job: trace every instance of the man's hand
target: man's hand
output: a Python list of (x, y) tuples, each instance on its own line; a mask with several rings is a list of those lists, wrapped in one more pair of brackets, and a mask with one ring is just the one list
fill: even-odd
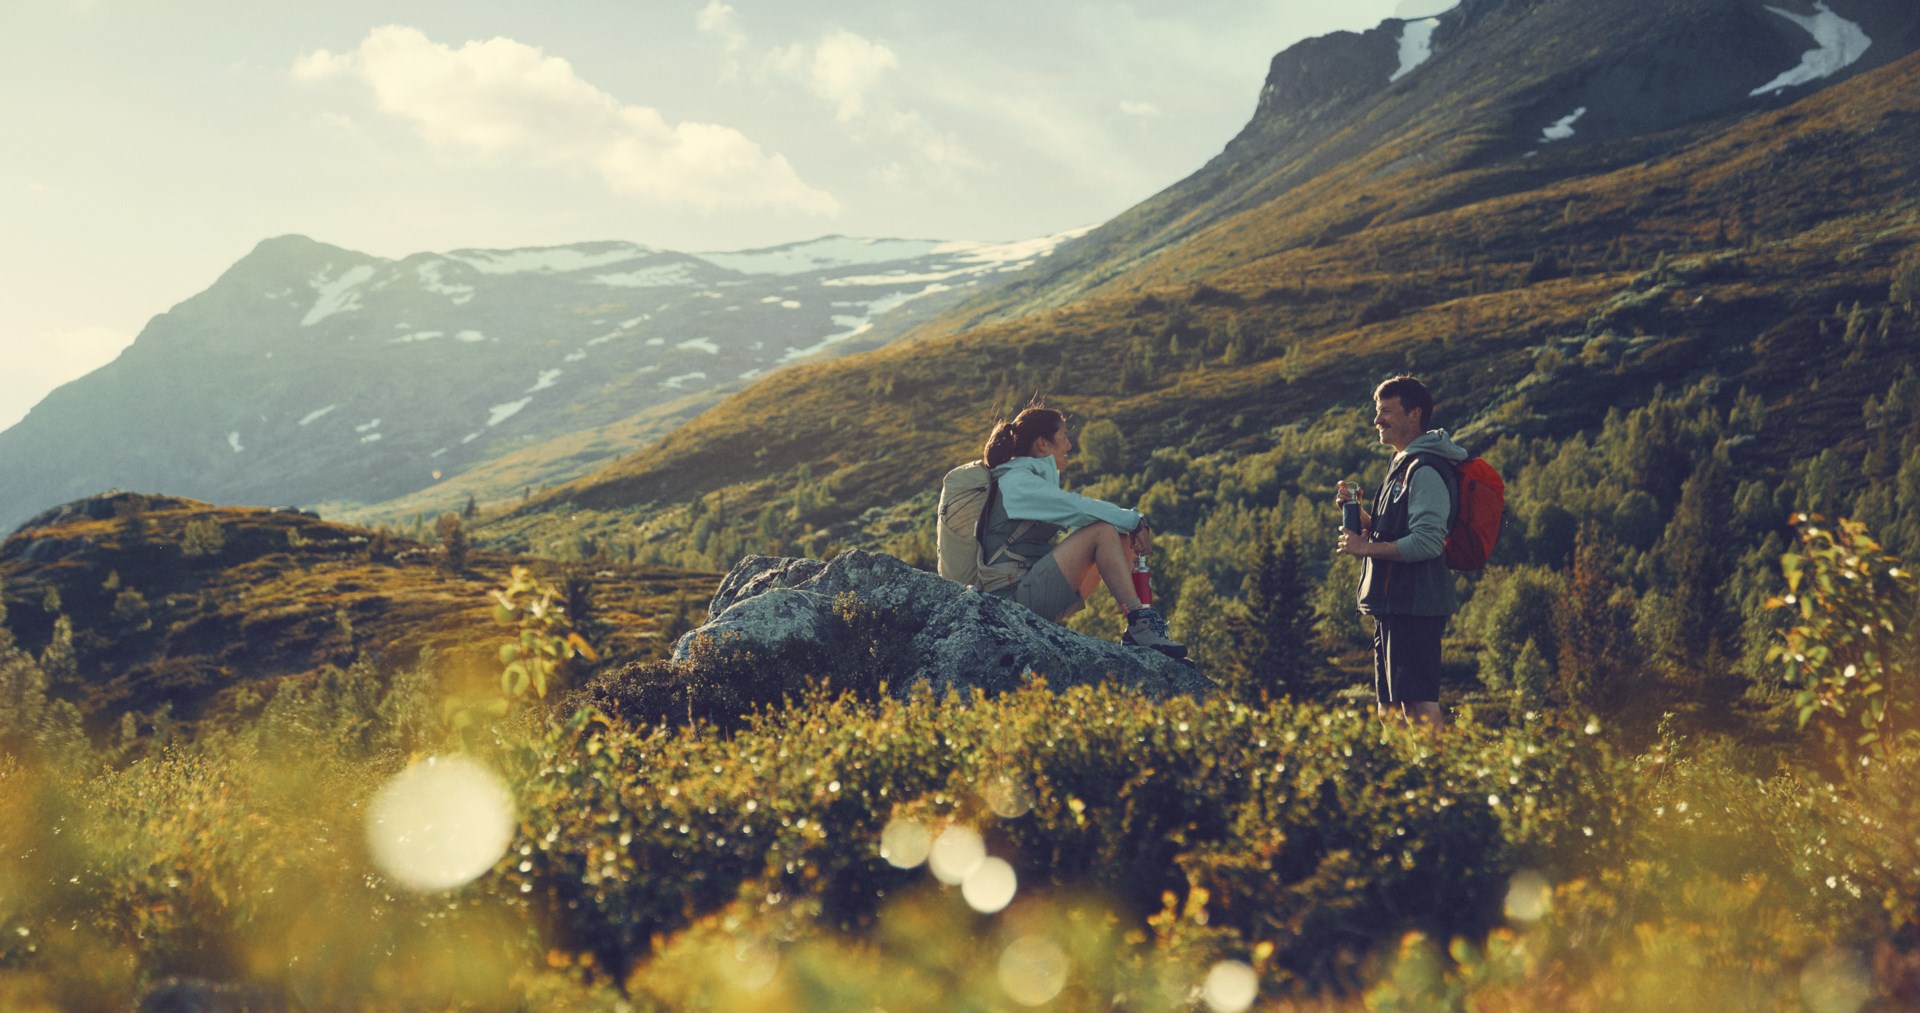
[(1361, 498), (1362, 491), (1358, 484), (1342, 480), (1337, 483), (1335, 502), (1336, 506), (1343, 506), (1348, 502)]
[(1376, 558), (1394, 562), (1405, 562), (1395, 541), (1371, 541), (1366, 534), (1351, 532), (1342, 528), (1337, 548), (1339, 553), (1360, 558)]

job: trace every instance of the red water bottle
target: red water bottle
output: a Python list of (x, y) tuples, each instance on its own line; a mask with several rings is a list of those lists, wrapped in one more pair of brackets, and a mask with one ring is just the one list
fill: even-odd
[(1153, 601), (1150, 580), (1151, 576), (1146, 555), (1138, 555), (1131, 575), (1134, 590), (1139, 601), (1143, 605), (1151, 605)]

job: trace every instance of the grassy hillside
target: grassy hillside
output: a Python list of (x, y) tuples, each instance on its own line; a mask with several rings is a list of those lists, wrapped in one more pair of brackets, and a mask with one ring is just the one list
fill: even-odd
[(297, 511), (219, 508), (193, 501), (122, 493), (85, 501), (69, 518), (21, 530), (0, 547), (0, 589), (11, 638), (50, 666), (54, 695), (74, 701), (92, 724), (110, 725), (126, 713), (150, 722), (158, 712), (172, 720), (225, 719), (236, 708), (255, 707), (281, 678), (311, 679), (326, 669), (378, 658), (383, 669), (413, 664), (423, 649), (440, 652), (440, 679), (452, 689), (492, 667), (492, 644), (506, 636), (495, 628), (486, 592), (503, 584), (512, 565), (528, 564), (571, 590), (574, 617), (592, 631), (609, 663), (657, 656), (666, 648), (661, 636), (676, 612), (698, 619), (717, 577), (608, 560), (569, 569), (490, 552), (471, 552), (459, 567), (450, 567), (444, 548), (376, 531), (327, 522)]
[[(600, 514), (643, 523), (639, 541), (672, 540), (721, 503), (739, 546), (756, 542), (754, 526), (770, 509), (783, 515), (786, 541), (811, 548), (872, 538), (857, 517), (925, 494), (944, 467), (973, 453), (995, 411), (1044, 390), (1080, 420), (1113, 420), (1139, 456), (1164, 446), (1196, 454), (1261, 446), (1275, 427), (1316, 418), (1328, 408), (1363, 405), (1373, 381), (1404, 368), (1429, 376), (1443, 401), (1443, 423), (1484, 440), (1514, 429), (1563, 437), (1596, 430), (1609, 407), (1647, 403), (1657, 386), (1685, 386), (1711, 373), (1810, 420), (1829, 419), (1850, 393), (1813, 382), (1850, 367), (1821, 340), (1824, 317), (1859, 300), (1878, 326), (1897, 264), (1920, 246), (1911, 155), (1920, 138), (1920, 63), (1911, 57), (1773, 112), (1707, 129), (1435, 170), (1419, 133), (1376, 146), (1347, 166), (1216, 221), (1051, 310), (1043, 297), (963, 307), (893, 347), (772, 377), (702, 415), (646, 451), (553, 492), (482, 534), (506, 545), (541, 545)], [(1627, 349), (1609, 378), (1549, 376), (1520, 391), (1544, 348), (1574, 352), (1601, 343)], [(1855, 437), (1852, 425), (1793, 426), (1788, 460)], [(1911, 335), (1911, 317), (1902, 310), (1888, 335)]]

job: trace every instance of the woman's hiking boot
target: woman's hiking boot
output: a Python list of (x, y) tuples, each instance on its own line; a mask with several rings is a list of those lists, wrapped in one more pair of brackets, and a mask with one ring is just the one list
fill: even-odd
[(1188, 647), (1169, 638), (1167, 622), (1158, 611), (1149, 606), (1141, 605), (1127, 613), (1128, 627), (1122, 638), (1124, 644), (1150, 648), (1177, 659), (1185, 659)]

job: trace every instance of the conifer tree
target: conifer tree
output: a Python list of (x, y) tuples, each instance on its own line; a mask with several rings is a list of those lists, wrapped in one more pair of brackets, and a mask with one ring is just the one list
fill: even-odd
[(49, 683), (53, 685), (68, 684), (78, 679), (77, 656), (74, 648), (72, 621), (62, 613), (55, 619), (52, 637), (40, 656), (39, 665)]
[(1619, 593), (1612, 569), (1620, 549), (1599, 524), (1591, 521), (1582, 527), (1576, 539), (1567, 591), (1557, 602), (1556, 623), (1559, 639), (1557, 674), (1559, 693), (1574, 710), (1612, 714), (1627, 697), (1638, 662), (1631, 604)]
[(441, 515), (437, 522), (436, 531), (445, 553), (445, 560), (448, 568), (457, 571), (465, 568), (470, 547), (468, 536), (463, 523), (457, 515), (450, 513)]
[(1724, 443), (1688, 478), (1682, 488), (1679, 504), (1657, 551), (1674, 611), (1656, 648), (1669, 663), (1710, 675), (1722, 674), (1729, 661), (1734, 626), (1732, 614), (1721, 602), (1721, 589), (1732, 568), (1725, 546), (1725, 508), (1730, 498), (1729, 465)]
[(1311, 678), (1321, 665), (1313, 650), (1313, 583), (1306, 571), (1305, 549), (1295, 537), (1263, 538), (1254, 568), (1247, 578), (1245, 589), (1246, 617), (1240, 621), (1238, 667), (1245, 675), (1241, 695), (1256, 696), (1263, 690), (1273, 696), (1307, 697)]

